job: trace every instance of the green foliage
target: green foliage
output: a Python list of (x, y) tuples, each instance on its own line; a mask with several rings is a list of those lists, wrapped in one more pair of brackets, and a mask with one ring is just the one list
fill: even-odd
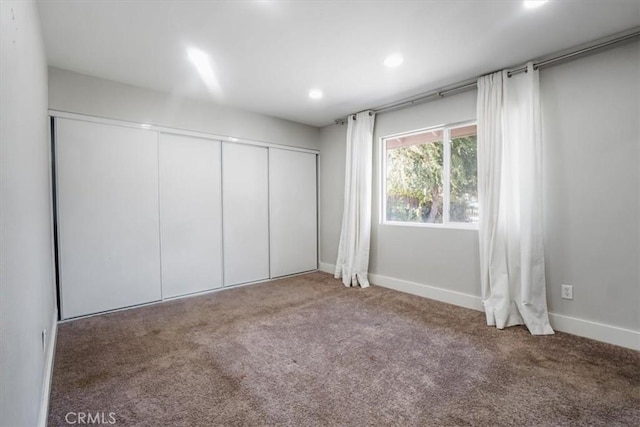
[[(430, 143), (391, 149), (387, 150), (387, 219), (392, 221), (431, 222), (441, 223), (443, 215), (443, 196), (444, 186), (443, 168), (444, 148), (441, 142)], [(477, 189), (476, 136), (453, 139), (451, 143), (450, 220), (458, 222), (472, 221), (473, 207), (477, 205)]]
[(472, 216), (477, 216), (477, 136), (452, 139), (451, 144), (451, 161), (450, 170), (451, 174), (450, 185), (450, 220), (456, 222), (468, 222), (472, 220)]
[[(427, 222), (428, 218), (432, 218), (431, 222), (440, 222), (442, 217), (442, 210), (437, 211), (439, 202), (441, 205), (443, 182), (443, 143), (428, 143), (387, 150), (387, 207), (388, 211), (387, 218), (391, 220)], [(437, 210), (432, 212), (434, 206)]]

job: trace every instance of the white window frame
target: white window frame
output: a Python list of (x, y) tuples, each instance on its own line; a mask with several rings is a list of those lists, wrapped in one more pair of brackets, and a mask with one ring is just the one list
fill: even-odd
[[(407, 132), (403, 132), (389, 135), (379, 138), (380, 153), (379, 151), (381, 178), (379, 199), (380, 201), (380, 224), (385, 225), (430, 228), (474, 230), (478, 230), (479, 223), (450, 222), (450, 175), (451, 153), (451, 144), (450, 131), (456, 128), (474, 125), (478, 125), (476, 120), (458, 122), (434, 126)], [(387, 169), (386, 140), (399, 137), (404, 137), (436, 130), (442, 130), (443, 134), (443, 146), (444, 150), (443, 163), (443, 223), (427, 223), (403, 221), (388, 221), (386, 217), (387, 199), (386, 195)]]

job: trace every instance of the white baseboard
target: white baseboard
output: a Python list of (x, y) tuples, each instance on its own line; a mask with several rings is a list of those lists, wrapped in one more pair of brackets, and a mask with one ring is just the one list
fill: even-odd
[(372, 284), (427, 298), (459, 306), (480, 311), (484, 310), (481, 298), (476, 296), (446, 289), (389, 277), (376, 274), (369, 274), (369, 279)]
[[(640, 332), (586, 320), (553, 313), (549, 313), (551, 325), (555, 330), (607, 343), (635, 350), (640, 350)], [(431, 299), (455, 305), (480, 311), (485, 311), (480, 297), (446, 289), (375, 274), (369, 274), (369, 279), (372, 284)], [(331, 274), (335, 273), (335, 266), (321, 261), (319, 270)]]
[(604, 324), (553, 313), (549, 313), (550, 321), (551, 325), (555, 330), (623, 347), (635, 350), (640, 350), (640, 332)]
[[(483, 305), (480, 297), (441, 288), (380, 275), (369, 273), (368, 277), (371, 284), (439, 301), (459, 306), (476, 310), (483, 311)], [(328, 273), (334, 274), (335, 270), (335, 265), (321, 262), (319, 270)]]
[(319, 270), (333, 275), (335, 272), (335, 265), (332, 265), (327, 263), (319, 262)]
[(58, 313), (56, 308), (53, 314), (53, 318), (49, 328), (49, 337), (45, 354), (44, 377), (42, 385), (41, 398), (38, 421), (38, 426), (42, 427), (46, 427), (47, 423), (51, 385), (53, 373), (54, 362), (57, 333), (57, 323)]

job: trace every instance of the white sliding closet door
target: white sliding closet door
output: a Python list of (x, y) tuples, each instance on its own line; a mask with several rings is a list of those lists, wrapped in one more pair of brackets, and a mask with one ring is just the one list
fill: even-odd
[(158, 197), (158, 164), (157, 133), (152, 131), (58, 118), (56, 122), (56, 162), (60, 282), (62, 318), (69, 318), (153, 301), (161, 299)]
[(159, 150), (160, 154), (160, 218), (162, 265), (162, 286), (164, 298), (173, 297), (222, 287), (222, 245), (221, 178), (221, 145), (219, 141), (168, 134), (160, 134)]
[(231, 285), (261, 280), (269, 278), (269, 240), (268, 183), (268, 148), (224, 142), (223, 147), (223, 228), (224, 250), (224, 285)]
[(316, 154), (269, 148), (270, 224), (270, 251), (271, 277), (276, 277), (308, 271), (317, 269), (317, 209)]

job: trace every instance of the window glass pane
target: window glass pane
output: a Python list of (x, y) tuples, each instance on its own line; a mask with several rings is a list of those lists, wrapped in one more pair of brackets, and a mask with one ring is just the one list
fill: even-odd
[(430, 223), (443, 223), (443, 130), (439, 129), (422, 133), (387, 139), (386, 144), (386, 220), (391, 221)]
[(450, 133), (451, 143), (450, 178), (450, 222), (478, 223), (477, 165), (477, 134), (476, 125), (467, 126), (451, 129)]

